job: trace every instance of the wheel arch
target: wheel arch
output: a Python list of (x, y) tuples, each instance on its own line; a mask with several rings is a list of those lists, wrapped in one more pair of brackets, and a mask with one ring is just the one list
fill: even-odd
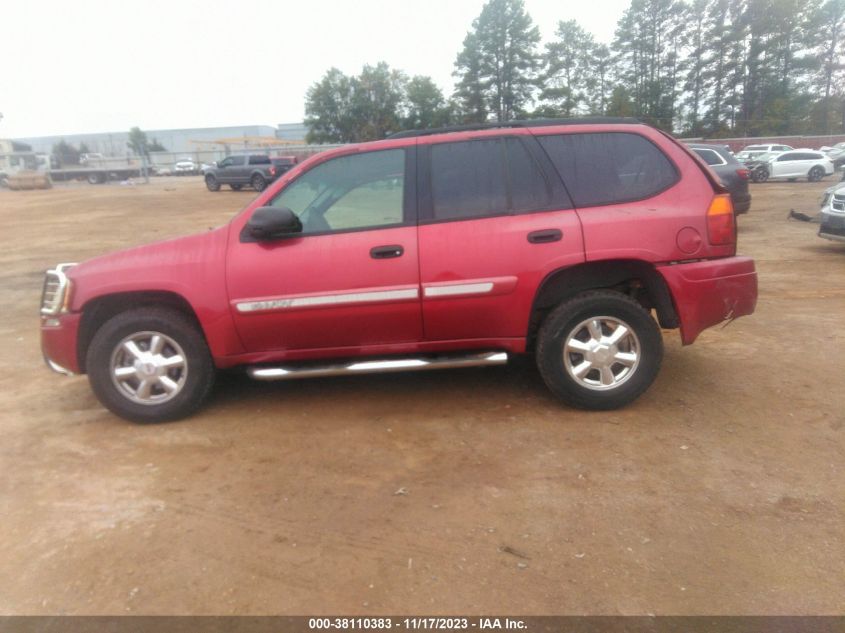
[(82, 314), (77, 341), (77, 357), (80, 370), (85, 374), (86, 370), (85, 364), (88, 348), (98, 329), (108, 320), (121, 313), (143, 307), (166, 307), (182, 313), (189, 318), (208, 344), (205, 331), (191, 304), (181, 295), (175, 292), (158, 290), (146, 290), (102, 295), (91, 299), (82, 306)]
[(655, 309), (661, 327), (671, 329), (679, 327), (680, 322), (668, 285), (653, 265), (641, 260), (605, 260), (585, 263), (552, 271), (544, 278), (537, 290), (532, 306), (527, 335), (527, 346), (529, 350), (534, 348), (537, 333), (547, 313), (558, 304), (587, 290), (607, 289), (616, 290), (633, 297), (647, 309)]

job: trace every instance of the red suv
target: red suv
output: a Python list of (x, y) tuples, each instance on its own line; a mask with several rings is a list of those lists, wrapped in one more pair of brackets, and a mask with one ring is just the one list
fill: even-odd
[(244, 365), (251, 377), (262, 380), (502, 364), (512, 354), (532, 353), (548, 387), (567, 404), (588, 409), (614, 409), (635, 400), (655, 379), (664, 353), (660, 328), (679, 328), (683, 344), (691, 344), (703, 329), (754, 311), (758, 285), (753, 260), (737, 256), (735, 219), (729, 195), (702, 161), (668, 135), (627, 118), (559, 121), (533, 121), (459, 129), (401, 133), (383, 141), (347, 146), (318, 154), (285, 174), (228, 224), (210, 232), (136, 248), (47, 271), (42, 301), (42, 347), (49, 366), (63, 373), (87, 373), (94, 392), (106, 407), (129, 420), (148, 422), (184, 417), (200, 406), (212, 388), (216, 369)]

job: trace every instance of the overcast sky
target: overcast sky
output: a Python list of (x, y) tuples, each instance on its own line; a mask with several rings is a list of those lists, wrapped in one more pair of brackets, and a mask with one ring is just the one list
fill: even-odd
[[(0, 138), (126, 130), (133, 125), (151, 129), (301, 122), (306, 89), (334, 65), (347, 74), (358, 73), (363, 64), (383, 60), (409, 74), (431, 75), (448, 96), (453, 89), (452, 66), (468, 28), (483, 6), (483, 0), (225, 0), (143, 0), (139, 1), (43, 0), (4, 2), (2, 40), (5, 60), (0, 78)], [(526, 8), (540, 29), (545, 42), (552, 37), (558, 20), (575, 19), (600, 41), (609, 42), (628, 0), (525, 0)]]

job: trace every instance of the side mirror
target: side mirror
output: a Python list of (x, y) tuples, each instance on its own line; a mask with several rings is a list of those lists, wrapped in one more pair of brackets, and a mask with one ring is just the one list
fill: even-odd
[(261, 240), (271, 240), (302, 232), (303, 227), (299, 218), (287, 207), (260, 207), (254, 211), (247, 224), (250, 234), (255, 238)]

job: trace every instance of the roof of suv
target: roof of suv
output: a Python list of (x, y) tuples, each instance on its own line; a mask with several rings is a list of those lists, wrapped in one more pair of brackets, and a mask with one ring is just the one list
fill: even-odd
[(740, 162), (724, 145), (700, 143), (689, 143), (688, 146), (692, 149), (710, 150), (715, 152), (725, 160), (727, 164), (732, 164)]
[(600, 124), (604, 125), (611, 124), (641, 124), (642, 122), (632, 117), (577, 117), (575, 118), (557, 118), (533, 119), (502, 122), (495, 122), (425, 129), (421, 130), (407, 130), (395, 133), (386, 138), (390, 140), (455, 132), (461, 132), (502, 128), (521, 128), (550, 126), (573, 125)]

